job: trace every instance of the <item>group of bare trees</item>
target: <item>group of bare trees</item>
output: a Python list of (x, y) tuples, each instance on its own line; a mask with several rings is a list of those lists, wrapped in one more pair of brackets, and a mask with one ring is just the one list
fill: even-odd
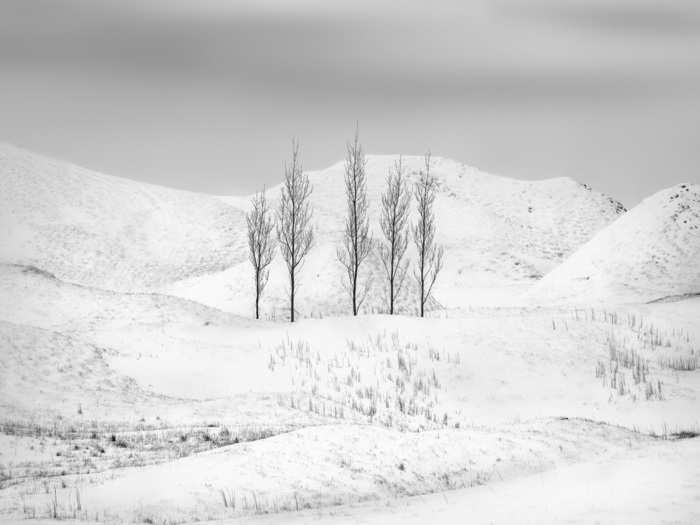
[[(402, 159), (400, 156), (387, 178), (386, 192), (382, 195), (380, 225), (384, 239), (379, 244), (379, 257), (386, 275), (388, 290), (389, 313), (394, 314), (396, 300), (400, 294), (407, 274), (409, 262), (406, 255), (410, 235), (408, 225), (411, 194), (404, 170)], [(443, 264), (444, 247), (437, 245), (435, 235), (436, 231), (435, 218), (433, 207), (438, 188), (438, 181), (430, 172), (430, 153), (426, 153), (424, 160), (424, 169), (420, 173), (413, 192), (417, 208), (418, 220), (410, 231), (417, 250), (417, 263), (413, 275), (419, 291), (419, 305), (420, 317), (424, 316), (425, 306), (430, 296), (434, 284)]]
[[(344, 283), (349, 294), (353, 315), (357, 315), (370, 289), (372, 276), (361, 273), (363, 266), (375, 247), (386, 281), (389, 313), (393, 315), (408, 272), (409, 261), (406, 253), (411, 236), (416, 247), (417, 259), (413, 275), (419, 294), (419, 309), (421, 317), (443, 263), (444, 249), (437, 244), (434, 205), (439, 181), (430, 173), (431, 159), (429, 152), (425, 157), (425, 164), (412, 191), (400, 156), (386, 178), (386, 189), (381, 198), (380, 226), (382, 238), (376, 241), (371, 237), (369, 225), (369, 203), (367, 195), (366, 162), (356, 129), (354, 140), (347, 145), (344, 180), (347, 212), (342, 244), (337, 251), (337, 257), (344, 270)], [(249, 258), (254, 270), (255, 294), (255, 316), (259, 319), (259, 302), (269, 278), (269, 270), (277, 243), (286, 266), (289, 280), (290, 321), (295, 321), (295, 297), (298, 286), (298, 273), (314, 242), (314, 231), (311, 223), (313, 212), (310, 201), (312, 187), (307, 175), (303, 173), (298, 142), (293, 141), (291, 164), (285, 165), (285, 177), (275, 218), (263, 191), (253, 197), (251, 209), (247, 215)], [(413, 227), (408, 226), (412, 193), (417, 207), (417, 220)], [(276, 245), (273, 237), (273, 229), (276, 233)]]
[(312, 211), (310, 200), (312, 188), (307, 175), (303, 173), (299, 152), (299, 143), (293, 140), (291, 164), (285, 166), (285, 176), (274, 224), (271, 210), (268, 205), (264, 190), (253, 197), (251, 209), (246, 216), (248, 234), (249, 258), (254, 270), (255, 290), (255, 317), (259, 320), (259, 302), (269, 278), (269, 266), (274, 258), (275, 244), (271, 234), (276, 229), (277, 242), (286, 265), (290, 284), (290, 320), (294, 323), (295, 315), (295, 298), (297, 286), (297, 274), (305, 258), (312, 246), (314, 237), (311, 223)]

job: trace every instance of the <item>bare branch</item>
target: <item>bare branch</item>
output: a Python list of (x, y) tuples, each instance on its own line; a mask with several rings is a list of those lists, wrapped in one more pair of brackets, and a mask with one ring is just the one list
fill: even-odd
[(273, 259), (275, 247), (271, 234), (273, 229), (273, 223), (264, 190), (254, 196), (251, 203), (251, 210), (246, 214), (246, 218), (248, 234), (249, 258), (254, 270), (255, 293), (255, 317), (259, 320), (259, 301), (270, 276), (268, 268)]
[(290, 320), (294, 323), (294, 303), (296, 290), (298, 283), (297, 274), (313, 244), (314, 236), (313, 228), (311, 224), (313, 210), (310, 203), (312, 188), (307, 175), (303, 173), (299, 153), (299, 143), (293, 139), (291, 165), (285, 165), (285, 178), (281, 192), (280, 200), (276, 215), (277, 221), (276, 227), (281, 253), (286, 264), (290, 280)]
[(415, 184), (414, 194), (416, 202), (418, 215), (416, 224), (412, 228), (413, 238), (417, 252), (417, 265), (414, 271), (414, 278), (418, 286), (419, 295), (420, 317), (424, 316), (425, 305), (429, 298), (434, 284), (443, 265), (444, 250), (442, 246), (437, 246), (435, 238), (436, 232), (435, 217), (433, 208), (438, 188), (438, 180), (430, 172), (431, 156), (429, 152), (425, 155), (425, 168), (420, 172), (419, 180)]
[(369, 231), (368, 203), (366, 185), (366, 160), (359, 141), (359, 131), (356, 126), (354, 142), (347, 144), (347, 149), (345, 165), (345, 188), (347, 211), (342, 247), (337, 250), (338, 260), (344, 268), (351, 300), (353, 315), (357, 315), (360, 306), (364, 299), (362, 286), (360, 282), (360, 267), (371, 251), (372, 241)]
[(380, 224), (384, 239), (378, 249), (380, 259), (387, 278), (389, 301), (389, 313), (394, 314), (395, 303), (401, 292), (407, 270), (408, 261), (404, 260), (408, 242), (408, 235), (407, 226), (410, 201), (410, 191), (405, 176), (401, 157), (398, 158), (386, 179), (387, 187), (385, 192), (382, 196), (382, 211), (380, 219)]

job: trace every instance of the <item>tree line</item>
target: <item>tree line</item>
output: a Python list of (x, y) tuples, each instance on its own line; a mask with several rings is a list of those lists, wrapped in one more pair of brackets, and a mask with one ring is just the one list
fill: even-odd
[[(395, 314), (396, 304), (409, 270), (409, 262), (406, 252), (411, 238), (416, 247), (417, 258), (412, 274), (417, 287), (420, 317), (422, 318), (434, 284), (443, 266), (444, 248), (437, 244), (434, 204), (438, 188), (438, 180), (431, 172), (431, 155), (426, 153), (423, 166), (412, 191), (400, 156), (386, 176), (386, 187), (381, 199), (380, 229), (381, 237), (374, 240), (369, 229), (369, 203), (367, 195), (366, 160), (356, 128), (354, 140), (347, 144), (344, 180), (346, 203), (346, 215), (342, 242), (337, 251), (337, 258), (344, 271), (344, 283), (347, 289), (353, 315), (357, 315), (369, 292), (370, 279), (362, 276), (363, 265), (374, 250), (382, 265), (387, 292), (389, 314)], [(313, 210), (310, 200), (313, 190), (308, 177), (303, 171), (299, 151), (299, 142), (293, 140), (291, 161), (285, 165), (285, 174), (277, 210), (271, 210), (264, 190), (253, 196), (250, 210), (246, 216), (250, 262), (253, 267), (255, 294), (255, 318), (259, 319), (259, 303), (269, 278), (269, 267), (273, 260), (277, 246), (285, 263), (289, 282), (289, 305), (291, 323), (295, 321), (295, 298), (298, 286), (298, 274), (314, 243)], [(417, 219), (413, 225), (409, 224), (411, 196), (416, 203)]]

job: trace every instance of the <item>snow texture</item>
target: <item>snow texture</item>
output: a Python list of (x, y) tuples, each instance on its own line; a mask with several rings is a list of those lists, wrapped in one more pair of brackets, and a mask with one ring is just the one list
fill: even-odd
[[(271, 268), (271, 281), (261, 304), (265, 319), (253, 321), (253, 279), (247, 253), (244, 215), (250, 198), (212, 196), (158, 187), (96, 173), (1, 144), (0, 161), (0, 524), (28, 518), (120, 523), (182, 523), (215, 519), (227, 523), (464, 523), (591, 523), (697, 523), (700, 519), (699, 401), (700, 397), (700, 242), (700, 187), (684, 184), (658, 193), (628, 212), (617, 202), (567, 178), (527, 182), (487, 174), (450, 160), (434, 158), (432, 170), (441, 183), (436, 205), (439, 240), (447, 255), (426, 319), (415, 318), (415, 290), (408, 289), (399, 315), (385, 315), (377, 258), (368, 259), (365, 275), (374, 275), (371, 297), (362, 315), (352, 318), (335, 251), (344, 225), (343, 163), (311, 173), (317, 242), (303, 268), (298, 323), (286, 323), (286, 285), (279, 257)], [(378, 206), (386, 175), (397, 156), (369, 156), (367, 168), (372, 230), (377, 235)], [(423, 158), (403, 157), (411, 180), (416, 180)], [(274, 207), (278, 187), (267, 190)]]

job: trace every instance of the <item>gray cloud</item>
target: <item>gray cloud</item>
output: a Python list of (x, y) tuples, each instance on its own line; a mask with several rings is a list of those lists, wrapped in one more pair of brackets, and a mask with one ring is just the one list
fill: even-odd
[(700, 30), (700, 8), (696, 1), (676, 0), (662, 2), (643, 0), (624, 0), (613, 2), (587, 1), (578, 0), (570, 1), (534, 0), (526, 4), (510, 2), (501, 3), (504, 12), (511, 12), (523, 17), (553, 25), (562, 24), (568, 27), (590, 30), (598, 32), (611, 32), (640, 35), (646, 37), (673, 38), (698, 37)]
[[(440, 17), (419, 21), (392, 17), (372, 19), (353, 14), (303, 15), (258, 13), (247, 10), (227, 11), (227, 16), (188, 17), (143, 10), (130, 3), (111, 4), (111, 9), (98, 9), (82, 1), (41, 4), (42, 9), (51, 9), (49, 16), (37, 17), (24, 1), (14, 4), (14, 16), (5, 16), (0, 38), (0, 57), (6, 65), (54, 70), (104, 70), (116, 76), (149, 76), (205, 78), (227, 85), (278, 91), (318, 92), (337, 96), (462, 97), (530, 100), (549, 97), (636, 96), (654, 95), (667, 89), (672, 95), (697, 84), (699, 76), (682, 58), (675, 68), (664, 62), (640, 66), (635, 56), (628, 62), (607, 45), (585, 52), (600, 55), (597, 62), (576, 64), (576, 46), (570, 42), (572, 57), (562, 57), (547, 50), (548, 39), (531, 42), (521, 35), (507, 46), (519, 49), (504, 53), (490, 41), (496, 23), (486, 29), (463, 13), (450, 21)], [(566, 13), (577, 20), (586, 16), (608, 19), (594, 9), (571, 3), (566, 12), (560, 3), (548, 5), (551, 18)], [(542, 14), (543, 4), (528, 10)], [(520, 28), (512, 26), (514, 40)], [(619, 12), (606, 6), (605, 11)]]
[[(682, 177), (694, 176), (699, 154), (689, 145), (698, 133), (692, 125), (700, 98), (700, 42), (693, 31), (698, 12), (690, 2), (655, 4), (622, 0), (613, 4), (596, 0), (519, 2), (515, 0), (448, 2), (438, 4), (374, 2), (297, 2), (162, 1), (6, 0), (0, 6), (0, 69), (6, 76), (0, 101), (2, 138), (114, 173), (207, 191), (250, 191), (259, 180), (276, 181), (291, 133), (306, 139), (307, 165), (321, 166), (340, 157), (347, 129), (359, 117), (372, 151), (420, 152), (424, 147), (502, 173), (537, 178), (567, 174), (601, 186), (628, 203), (666, 183), (658, 173), (659, 166), (669, 165)], [(645, 182), (630, 190), (620, 177), (633, 173)], [(243, 168), (233, 182), (230, 170), (232, 156)]]

